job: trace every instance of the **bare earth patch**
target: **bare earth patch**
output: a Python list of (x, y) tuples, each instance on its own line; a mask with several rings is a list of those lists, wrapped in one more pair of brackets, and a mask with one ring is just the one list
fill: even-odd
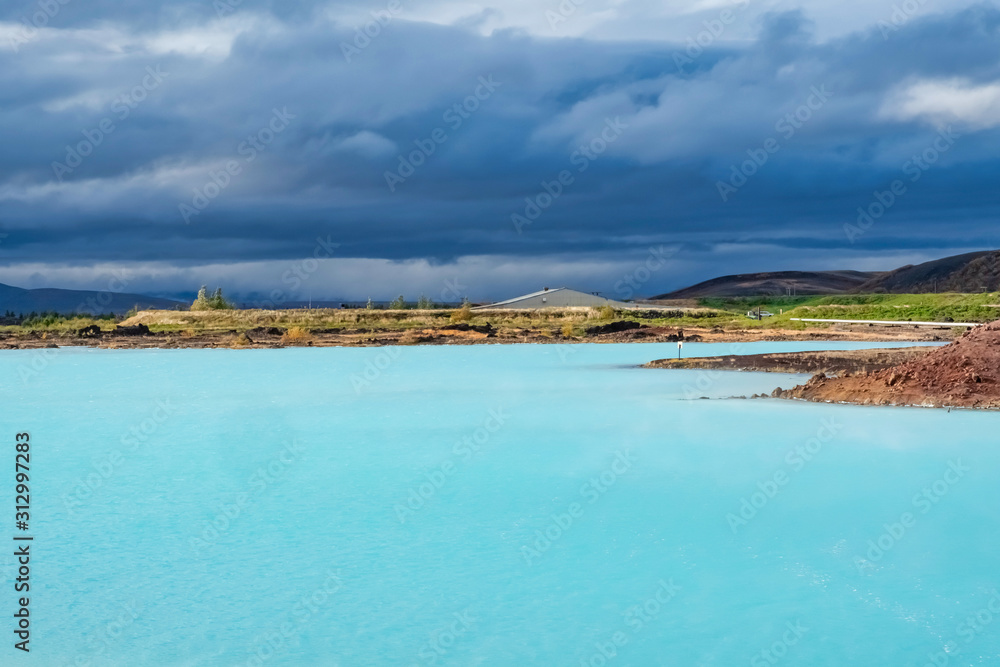
[(836, 375), (872, 372), (895, 366), (927, 354), (927, 348), (901, 348), (840, 351), (818, 351), (740, 355), (736, 354), (727, 356), (655, 360), (643, 366), (647, 368), (706, 369), (785, 373), (823, 373), (829, 375)]
[(807, 384), (787, 390), (775, 390), (773, 397), (824, 402), (839, 402), (866, 405), (882, 405), (1000, 409), (1000, 321), (968, 331), (953, 343), (918, 356), (906, 362), (881, 370), (837, 377), (828, 377), (824, 374), (815, 375)]

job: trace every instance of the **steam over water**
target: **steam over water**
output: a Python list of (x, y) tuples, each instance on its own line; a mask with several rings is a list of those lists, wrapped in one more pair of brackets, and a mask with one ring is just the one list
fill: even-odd
[[(9, 351), (0, 355), (0, 424), (8, 470), (0, 502), (13, 515), (13, 435), (32, 434), (32, 664), (51, 665), (665, 665), (1000, 665), (1000, 529), (1000, 456), (997, 413), (852, 407), (763, 400), (698, 400), (770, 391), (802, 381), (802, 376), (637, 369), (634, 365), (677, 354), (675, 344), (429, 347), (349, 349), (110, 351), (84, 350)], [(744, 353), (871, 347), (863, 344), (763, 343), (742, 345)], [(730, 354), (730, 345), (688, 344), (684, 356)], [(17, 569), (10, 554), (0, 559), (10, 592)], [(7, 646), (3, 664), (29, 663)]]

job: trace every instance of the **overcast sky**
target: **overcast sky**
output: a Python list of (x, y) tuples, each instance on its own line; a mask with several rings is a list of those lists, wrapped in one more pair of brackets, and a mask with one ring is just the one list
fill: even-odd
[(253, 299), (277, 289), (288, 299), (417, 297), (489, 299), (563, 285), (619, 297), (656, 294), (729, 272), (790, 269), (887, 269), (959, 252), (999, 247), (1000, 180), (1000, 4), (938, 0), (708, 0), (677, 2), (644, 0), (446, 0), (347, 2), (228, 0), (165, 3), (154, 0), (5, 0), (0, 3), (0, 282), (26, 287), (107, 288), (165, 295), (189, 294), (204, 282)]

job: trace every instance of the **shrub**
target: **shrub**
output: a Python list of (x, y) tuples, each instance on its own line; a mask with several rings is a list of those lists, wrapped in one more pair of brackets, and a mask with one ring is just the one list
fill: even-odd
[(573, 324), (567, 323), (562, 326), (562, 333), (563, 337), (568, 338), (573, 338), (575, 335)]
[(450, 320), (455, 323), (462, 322), (467, 322), (472, 319), (473, 315), (470, 304), (467, 302), (463, 304), (461, 308), (452, 312), (450, 316)]
[(290, 327), (282, 337), (281, 342), (285, 344), (305, 344), (312, 341), (313, 337), (311, 333), (302, 327)]
[(241, 333), (234, 337), (230, 347), (236, 348), (240, 348), (245, 347), (251, 343), (249, 338), (245, 333)]
[(396, 299), (392, 300), (389, 305), (389, 309), (394, 310), (404, 310), (407, 308), (404, 296), (400, 294)]
[(617, 315), (617, 311), (614, 307), (607, 305), (598, 308), (598, 312), (600, 319), (614, 319)]

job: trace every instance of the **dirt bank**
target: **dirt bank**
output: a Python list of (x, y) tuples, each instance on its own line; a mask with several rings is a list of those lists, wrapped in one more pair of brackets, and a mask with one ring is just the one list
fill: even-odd
[(914, 348), (854, 350), (848, 351), (819, 351), (742, 355), (736, 354), (728, 356), (657, 360), (644, 365), (645, 368), (703, 369), (787, 373), (823, 373), (829, 375), (842, 375), (877, 371), (904, 363), (928, 353), (928, 348)]
[(38, 331), (0, 331), (0, 349), (30, 349), (70, 346), (87, 346), (113, 349), (172, 348), (275, 348), (301, 346), (324, 347), (347, 347), (401, 345), (556, 343), (566, 344), (587, 343), (671, 342), (675, 341), (725, 343), (768, 341), (830, 340), (880, 342), (943, 341), (951, 339), (951, 331), (891, 327), (861, 331), (826, 329), (789, 330), (773, 329), (728, 330), (704, 328), (683, 328), (643, 325), (621, 330), (620, 326), (595, 327), (593, 331), (566, 336), (558, 327), (527, 327), (457, 324), (400, 330), (364, 328), (309, 329), (297, 336), (291, 336), (286, 328), (261, 326), (219, 330), (162, 330), (129, 321), (117, 329), (100, 330), (96, 327), (70, 332)]
[(953, 343), (888, 368), (859, 374), (829, 377), (822, 373), (815, 376), (806, 384), (787, 390), (775, 390), (773, 397), (824, 402), (840, 402), (867, 405), (884, 405), (1000, 409), (1000, 321), (969, 331)]
[(462, 311), (370, 311), (366, 309), (318, 309), (306, 310), (142, 311), (117, 325), (107, 320), (84, 320), (82, 328), (49, 326), (36, 329), (15, 326), (0, 327), (0, 349), (26, 349), (69, 346), (114, 348), (274, 348), (297, 346), (332, 347), (456, 344), (690, 342), (732, 343), (763, 341), (865, 341), (878, 342), (949, 341), (960, 333), (953, 328), (917, 328), (902, 322), (893, 326), (801, 326), (793, 329), (733, 326), (691, 326), (655, 321), (656, 311), (616, 312), (610, 317), (599, 309), (552, 310), (520, 312), (477, 313), (461, 319)]

